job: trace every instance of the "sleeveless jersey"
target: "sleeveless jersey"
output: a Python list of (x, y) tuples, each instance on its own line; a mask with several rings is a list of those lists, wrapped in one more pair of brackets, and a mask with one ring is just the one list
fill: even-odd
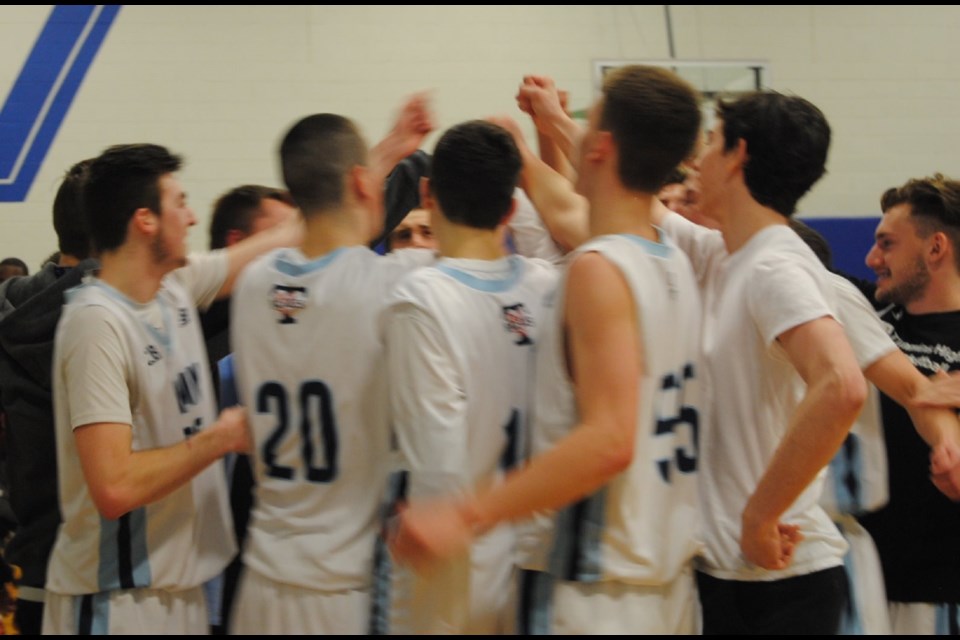
[[(634, 458), (630, 466), (598, 492), (558, 512), (554, 518), (551, 544), (541, 546), (549, 553), (527, 565), (545, 569), (557, 578), (586, 582), (613, 580), (642, 585), (658, 585), (670, 582), (680, 574), (700, 548), (697, 490), (698, 446), (700, 428), (700, 336), (701, 308), (697, 284), (686, 256), (670, 241), (652, 242), (629, 234), (595, 238), (576, 252), (598, 252), (618, 268), (629, 285), (640, 324), (643, 358)], [(554, 317), (544, 330), (538, 355), (533, 433), (534, 451), (542, 451), (565, 436), (579, 422), (564, 350), (563, 327), (563, 284), (553, 302)]]

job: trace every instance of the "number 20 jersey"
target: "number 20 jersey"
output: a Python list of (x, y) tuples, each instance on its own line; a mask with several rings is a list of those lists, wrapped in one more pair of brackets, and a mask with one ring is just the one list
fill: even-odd
[[(531, 558), (531, 566), (546, 570), (559, 579), (586, 582), (609, 580), (650, 586), (669, 583), (683, 571), (700, 548), (697, 483), (700, 388), (699, 378), (701, 309), (698, 287), (686, 256), (669, 241), (654, 242), (632, 235), (611, 235), (595, 238), (577, 251), (599, 253), (619, 269), (633, 296), (641, 337), (643, 375), (640, 382), (634, 458), (629, 466), (599, 491), (557, 512), (549, 529), (539, 531), (541, 556)], [(579, 420), (565, 353), (563, 332), (564, 278), (553, 305), (554, 319), (543, 329), (538, 353), (532, 446), (539, 453), (567, 435)]]
[(280, 249), (258, 259), (243, 273), (233, 296), (231, 315), (231, 340), (240, 401), (247, 408), (254, 439), (253, 467), (256, 484), (254, 504), (243, 559), (245, 566), (273, 580), (311, 589), (330, 591), (367, 587), (371, 581), (374, 541), (382, 495), (390, 468), (388, 411), (379, 317), (393, 284), (408, 270), (433, 261), (432, 253), (424, 250), (405, 250), (381, 257), (365, 247), (344, 247), (311, 261), (295, 249)]

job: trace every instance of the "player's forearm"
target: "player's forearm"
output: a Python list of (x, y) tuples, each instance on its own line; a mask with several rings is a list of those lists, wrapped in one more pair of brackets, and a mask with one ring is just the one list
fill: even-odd
[(593, 493), (630, 465), (633, 453), (633, 440), (622, 430), (581, 426), (548, 451), (532, 459), (529, 464), (510, 475), (505, 482), (480, 493), (467, 505), (476, 529), (484, 532), (500, 523), (526, 518), (539, 511), (557, 509)]
[(581, 138), (584, 132), (581, 126), (564, 112), (559, 111), (551, 115), (538, 118), (538, 132), (552, 140), (556, 147), (566, 158), (571, 163), (575, 163), (577, 159), (577, 153)]
[(114, 456), (109, 463), (95, 466), (83, 465), (91, 495), (101, 515), (109, 519), (115, 519), (131, 511), (162, 499), (187, 483), (205, 468), (229, 451), (228, 442), (219, 430), (205, 429), (184, 441), (172, 446), (148, 450), (128, 452), (126, 456)]
[(221, 299), (230, 295), (240, 273), (254, 259), (270, 250), (287, 246), (295, 246), (299, 244), (303, 233), (302, 223), (299, 219), (282, 223), (261, 232), (252, 235), (226, 249), (228, 259), (227, 276), (217, 295)]
[(575, 192), (572, 183), (547, 165), (542, 160), (532, 155), (524, 158), (523, 179), (524, 188), (530, 200), (539, 213), (542, 220), (554, 241), (565, 251), (570, 251), (589, 239), (589, 221), (587, 201)]
[(810, 385), (794, 416), (788, 429), (758, 485), (745, 506), (742, 519), (745, 526), (777, 521), (835, 455), (862, 407), (866, 391), (862, 376), (858, 379), (853, 373), (831, 372), (818, 378)]
[(932, 449), (947, 442), (960, 444), (960, 423), (954, 410), (935, 408), (914, 407), (906, 409), (918, 434)]
[(382, 184), (395, 166), (416, 149), (411, 142), (409, 137), (398, 131), (392, 131), (370, 150), (369, 163), (371, 171), (377, 179), (377, 184)]
[(917, 405), (917, 400), (930, 390), (932, 382), (917, 369), (902, 351), (894, 350), (869, 366), (864, 372), (867, 378), (881, 391), (906, 409), (920, 437), (933, 449), (945, 442), (960, 443), (960, 423), (954, 410), (948, 408)]
[(538, 130), (537, 134), (540, 159), (548, 166), (568, 180), (572, 182), (575, 180), (576, 174), (571, 162), (564, 154), (554, 140), (542, 132)]

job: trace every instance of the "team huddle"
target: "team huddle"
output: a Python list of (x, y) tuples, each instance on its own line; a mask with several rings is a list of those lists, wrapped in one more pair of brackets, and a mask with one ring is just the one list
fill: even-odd
[[(571, 118), (550, 78), (524, 77), (516, 100), (536, 125), (541, 154), (534, 154), (509, 116), (463, 122), (443, 132), (423, 173), (405, 187), (430, 217), (438, 248), (374, 251), (401, 167), (434, 126), (424, 95), (408, 101), (388, 139), (371, 149), (352, 120), (332, 113), (306, 116), (287, 130), (278, 149), (282, 177), (301, 216), (208, 255), (187, 255), (184, 242), (195, 219), (177, 177), (181, 159), (160, 145), (116, 145), (90, 161), (80, 190), (97, 269), (67, 291), (51, 362), (61, 522), (46, 573), (43, 633), (206, 634), (213, 600), (210, 588), (238, 552), (223, 457), (249, 453), (254, 481), (252, 511), (241, 553), (243, 571), (227, 627), (234, 634), (721, 634), (932, 632), (942, 607), (960, 602), (952, 535), (960, 532), (960, 424), (953, 378), (926, 376), (958, 366), (945, 351), (921, 346), (946, 339), (949, 312), (960, 308), (960, 185), (939, 175), (889, 190), (869, 263), (878, 273), (875, 296), (883, 321), (860, 290), (825, 266), (791, 220), (797, 203), (824, 173), (832, 131), (820, 110), (803, 98), (762, 91), (719, 103), (713, 129), (702, 139), (700, 95), (685, 81), (663, 68), (633, 65), (609, 73), (583, 127)], [(885, 441), (870, 395), (882, 391), (884, 420), (903, 450), (889, 448), (890, 490), (867, 508), (860, 491), (863, 451)], [(219, 367), (220, 414), (197, 310), (229, 296), (231, 353)], [(661, 204), (657, 192), (681, 164), (699, 175), (698, 205), (719, 229), (696, 224)], [(930, 280), (956, 286), (956, 308), (936, 306)], [(935, 568), (901, 554), (906, 539), (943, 559)], [(910, 241), (928, 251), (923, 269), (895, 253)]]

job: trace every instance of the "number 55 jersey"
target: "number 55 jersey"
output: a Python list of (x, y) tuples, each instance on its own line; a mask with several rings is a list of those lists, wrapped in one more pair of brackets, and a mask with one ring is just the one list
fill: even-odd
[[(525, 566), (547, 571), (557, 579), (580, 582), (615, 581), (637, 585), (658, 586), (671, 582), (690, 567), (690, 562), (700, 549), (697, 484), (700, 389), (699, 380), (701, 309), (698, 287), (686, 256), (671, 242), (652, 242), (634, 235), (598, 236), (576, 252), (597, 252), (619, 269), (632, 294), (639, 323), (642, 368), (634, 456), (631, 465), (599, 491), (557, 512), (549, 528), (541, 517), (523, 545), (532, 552)], [(537, 358), (536, 392), (532, 433), (535, 453), (545, 451), (579, 423), (563, 332), (564, 278), (553, 303), (553, 318), (543, 330)]]

